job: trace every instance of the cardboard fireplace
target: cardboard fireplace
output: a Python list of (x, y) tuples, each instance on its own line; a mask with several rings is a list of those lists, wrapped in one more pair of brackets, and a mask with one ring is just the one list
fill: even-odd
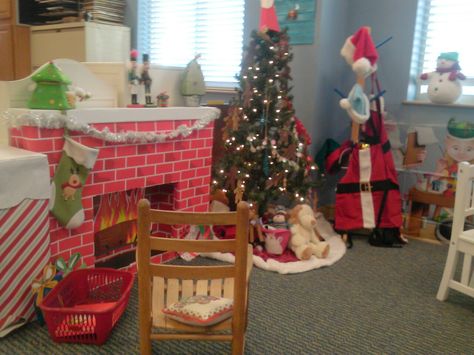
[[(61, 256), (67, 260), (73, 253), (80, 252), (86, 265), (125, 267), (133, 263), (136, 234), (136, 209), (138, 200), (143, 197), (148, 198), (154, 208), (189, 211), (207, 211), (209, 202), (213, 132), (213, 120), (220, 114), (217, 109), (204, 107), (192, 108), (171, 108), (138, 109), (114, 108), (69, 110), (64, 113), (40, 110), (10, 109), (8, 113), (17, 123), (10, 131), (10, 144), (21, 149), (46, 154), (48, 162), (50, 178), (54, 177), (59, 167), (66, 141), (71, 140), (88, 148), (98, 149), (98, 155), (82, 187), (81, 201), (83, 212), (83, 222), (69, 230), (60, 224), (57, 218), (50, 214), (49, 221), (50, 251), (53, 259)], [(183, 233), (178, 227), (166, 230), (157, 225), (157, 230), (171, 236), (178, 236)], [(57, 128), (49, 122), (61, 121), (75, 129)], [(174, 257), (169, 253), (155, 256), (157, 262)]]

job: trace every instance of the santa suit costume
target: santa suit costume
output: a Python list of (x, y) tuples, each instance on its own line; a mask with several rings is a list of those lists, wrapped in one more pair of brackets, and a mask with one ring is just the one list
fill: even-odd
[[(340, 231), (348, 231), (363, 228), (400, 228), (402, 224), (401, 207), (401, 200), (395, 167), (390, 149), (390, 143), (387, 138), (380, 106), (380, 98), (375, 99), (376, 109), (371, 111), (369, 120), (365, 125), (365, 130), (361, 142), (353, 147), (347, 171), (338, 184), (336, 191), (336, 203), (335, 228)], [(381, 208), (380, 222), (377, 226), (378, 215)]]

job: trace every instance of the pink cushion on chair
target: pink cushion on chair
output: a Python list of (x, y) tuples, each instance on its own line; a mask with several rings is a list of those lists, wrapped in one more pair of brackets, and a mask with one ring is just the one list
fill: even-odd
[(231, 299), (204, 295), (196, 295), (178, 301), (163, 309), (162, 311), (167, 317), (186, 324), (198, 326), (208, 326), (216, 324), (232, 316), (233, 306), (233, 300)]

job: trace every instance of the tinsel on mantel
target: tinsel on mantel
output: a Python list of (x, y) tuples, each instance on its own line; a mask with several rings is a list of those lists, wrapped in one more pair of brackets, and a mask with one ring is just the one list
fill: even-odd
[(142, 131), (130, 131), (112, 132), (106, 127), (100, 130), (86, 123), (79, 123), (73, 116), (64, 114), (59, 111), (57, 112), (35, 112), (31, 111), (19, 114), (11, 112), (7, 110), (1, 114), (1, 118), (6, 121), (8, 126), (15, 127), (25, 125), (51, 129), (65, 128), (71, 131), (78, 131), (104, 141), (118, 143), (158, 143), (169, 139), (173, 139), (179, 137), (186, 137), (193, 133), (193, 131), (202, 129), (219, 116), (218, 111), (212, 111), (189, 126), (183, 124), (179, 126), (174, 130), (164, 133), (158, 133), (151, 131), (144, 132)]

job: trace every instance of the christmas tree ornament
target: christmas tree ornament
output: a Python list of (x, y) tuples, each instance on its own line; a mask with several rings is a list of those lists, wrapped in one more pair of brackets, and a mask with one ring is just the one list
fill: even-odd
[(184, 97), (185, 101), (185, 105), (189, 107), (196, 107), (200, 105), (200, 98), (205, 94), (206, 90), (204, 78), (201, 68), (197, 60), (201, 57), (199, 53), (195, 58), (190, 61), (185, 69), (182, 80), (181, 85), (181, 93)]
[(237, 177), (238, 175), (238, 171), (236, 166), (232, 166), (227, 176), (227, 179), (225, 188), (227, 189), (234, 190), (236, 186)]
[(297, 20), (298, 16), (299, 6), (299, 4), (294, 4), (292, 8), (288, 11), (287, 18), (289, 20)]
[(294, 160), (297, 158), (296, 151), (297, 153), (297, 148), (296, 144), (292, 143), (285, 148), (284, 149), (283, 155), (286, 159), (290, 160)]
[(68, 98), (69, 85), (71, 84), (71, 80), (52, 62), (49, 63), (40, 68), (31, 78), (36, 84), (35, 89), (28, 103), (28, 107), (32, 109), (66, 110), (74, 108), (74, 101), (72, 97)]
[(263, 157), (262, 170), (264, 174), (264, 176), (268, 177), (270, 175), (270, 171), (268, 154), (268, 150), (266, 149), (264, 149), (263, 152)]
[(235, 203), (236, 205), (242, 200), (244, 192), (245, 191), (244, 186), (241, 180), (238, 180), (237, 185), (233, 192), (234, 192), (235, 199)]
[(239, 112), (240, 110), (236, 107), (235, 107), (231, 109), (231, 121), (232, 129), (233, 131), (237, 131), (239, 127), (240, 116)]
[(460, 71), (461, 69), (459, 65), (458, 54), (457, 52), (448, 52), (440, 54), (437, 60), (437, 66), (436, 70), (430, 73), (423, 73), (420, 77), (421, 80), (428, 80), (428, 97), (431, 102), (438, 104), (451, 104), (457, 101), (462, 94), (462, 86), (460, 80), (464, 80), (467, 78)]
[(51, 192), (50, 209), (53, 214), (61, 225), (68, 229), (73, 229), (79, 227), (84, 221), (84, 210), (82, 204), (82, 190), (89, 173), (96, 161), (99, 150), (85, 146), (66, 136), (62, 154), (51, 185)]

